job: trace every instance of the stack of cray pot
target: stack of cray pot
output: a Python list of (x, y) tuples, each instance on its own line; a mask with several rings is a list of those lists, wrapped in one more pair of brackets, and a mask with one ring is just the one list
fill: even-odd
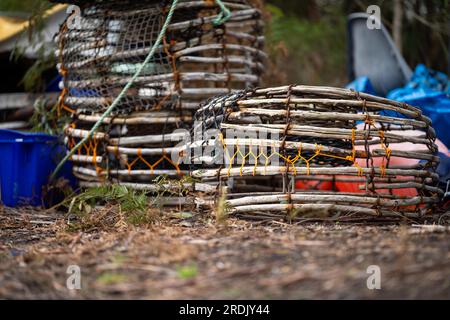
[[(189, 140), (195, 113), (202, 102), (215, 95), (231, 93), (239, 89), (257, 87), (263, 70), (265, 61), (263, 27), (260, 11), (244, 0), (230, 0), (223, 2), (231, 12), (230, 18), (224, 23), (217, 23), (221, 10), (215, 1), (199, 1), (181, 0), (177, 4), (171, 21), (161, 43), (152, 58), (111, 114), (103, 119), (101, 126), (93, 135), (71, 158), (74, 173), (79, 180), (81, 187), (92, 187), (110, 184), (120, 184), (133, 188), (154, 191), (175, 186), (182, 191), (185, 181), (187, 188), (191, 185), (186, 177), (189, 173), (189, 165), (181, 162), (185, 142)], [(172, 2), (157, 0), (129, 1), (118, 0), (88, 1), (66, 1), (77, 7), (61, 27), (55, 39), (57, 46), (58, 69), (62, 77), (58, 111), (71, 113), (71, 122), (65, 129), (67, 147), (71, 149), (84, 137), (117, 97), (141, 65), (153, 46), (163, 25)], [(183, 196), (175, 192), (168, 202), (178, 204), (184, 200)]]

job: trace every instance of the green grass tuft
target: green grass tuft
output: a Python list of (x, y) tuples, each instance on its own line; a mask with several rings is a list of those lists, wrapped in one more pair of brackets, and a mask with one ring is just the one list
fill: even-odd
[(198, 269), (196, 265), (192, 264), (191, 265), (181, 266), (177, 268), (177, 274), (180, 278), (185, 279), (190, 279), (196, 277), (198, 273)]
[(100, 284), (105, 285), (112, 285), (122, 283), (126, 281), (128, 279), (126, 275), (118, 273), (117, 273), (108, 272), (104, 273), (97, 278), (97, 282)]

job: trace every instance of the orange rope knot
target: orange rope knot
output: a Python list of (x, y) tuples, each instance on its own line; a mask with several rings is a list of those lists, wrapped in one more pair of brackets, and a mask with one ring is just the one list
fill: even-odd
[(363, 168), (356, 163), (354, 165), (357, 169), (357, 173), (358, 177), (362, 177), (364, 175), (364, 171)]
[(390, 148), (386, 147), (385, 152), (386, 150), (386, 157), (388, 160), (391, 156), (392, 150)]
[(365, 123), (371, 125), (371, 126), (375, 124), (374, 120), (372, 119), (371, 118), (369, 114), (366, 114), (366, 117), (364, 121)]
[(380, 169), (381, 177), (385, 177), (386, 173), (386, 167), (383, 163), (380, 167)]

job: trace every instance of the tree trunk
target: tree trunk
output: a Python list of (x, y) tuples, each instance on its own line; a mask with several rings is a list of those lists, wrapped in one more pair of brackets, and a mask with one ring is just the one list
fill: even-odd
[(394, 8), (393, 29), (393, 38), (396, 45), (400, 52), (401, 54), (402, 50), (402, 31), (403, 9), (403, 5), (402, 0), (394, 0)]

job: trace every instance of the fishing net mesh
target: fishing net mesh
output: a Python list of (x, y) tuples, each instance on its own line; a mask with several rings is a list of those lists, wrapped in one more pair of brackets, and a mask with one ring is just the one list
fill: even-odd
[[(64, 107), (81, 112), (89, 112), (104, 111), (118, 95), (121, 90), (135, 72), (145, 56), (149, 51), (159, 32), (162, 22), (161, 8), (155, 5), (147, 9), (139, 9), (140, 3), (128, 4), (129, 12), (121, 9), (122, 5), (115, 7), (116, 3), (110, 3), (95, 7), (89, 7), (83, 10), (82, 17), (77, 25), (75, 17), (71, 17), (72, 25), (65, 24), (58, 40), (59, 55), (60, 61), (59, 68), (64, 78)], [(146, 81), (143, 77), (154, 76), (170, 73), (170, 65), (167, 57), (162, 50), (158, 50), (142, 73), (140, 78), (133, 86), (121, 101), (115, 112), (120, 113), (128, 113), (134, 110), (142, 110), (154, 105), (157, 95), (148, 95), (149, 91), (153, 89), (157, 92), (163, 89), (163, 83), (155, 77), (154, 82)]]

